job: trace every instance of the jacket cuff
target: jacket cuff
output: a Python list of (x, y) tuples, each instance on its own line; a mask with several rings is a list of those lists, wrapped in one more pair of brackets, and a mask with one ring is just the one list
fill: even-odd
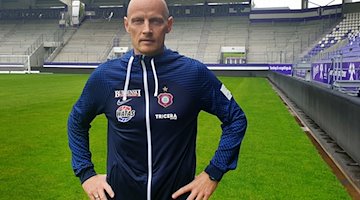
[(211, 177), (217, 181), (220, 181), (222, 178), (224, 174), (224, 172), (223, 172), (216, 167), (210, 163), (206, 168), (204, 171)]
[(93, 167), (88, 167), (90, 168), (86, 168), (81, 171), (78, 175), (79, 179), (80, 177), (81, 184), (82, 184), (88, 179), (93, 176), (97, 175)]

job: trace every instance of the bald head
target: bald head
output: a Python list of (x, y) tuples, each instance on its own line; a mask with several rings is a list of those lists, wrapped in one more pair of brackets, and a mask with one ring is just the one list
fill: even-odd
[(169, 15), (169, 11), (167, 6), (165, 0), (131, 0), (128, 6), (127, 15), (124, 19), (124, 24), (126, 31), (130, 34), (132, 45), (134, 48), (134, 53), (138, 55), (139, 54), (150, 56), (157, 55), (164, 51), (164, 47), (165, 35), (171, 31), (173, 23), (173, 18)]
[(131, 0), (129, 3), (127, 11), (127, 16), (129, 16), (135, 11), (140, 8), (144, 7), (151, 8), (157, 8), (161, 10), (162, 12), (163, 17), (166, 19), (170, 16), (169, 12), (168, 7), (165, 0)]

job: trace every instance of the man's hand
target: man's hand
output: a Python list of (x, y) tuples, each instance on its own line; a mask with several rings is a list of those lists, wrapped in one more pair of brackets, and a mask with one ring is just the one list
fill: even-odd
[(91, 177), (84, 182), (83, 182), (82, 186), (84, 190), (87, 194), (91, 200), (107, 200), (107, 198), (105, 194), (105, 191), (112, 199), (115, 195), (111, 187), (107, 182), (106, 179), (106, 175), (96, 175), (92, 177)]
[(212, 194), (215, 190), (218, 184), (218, 182), (210, 180), (209, 175), (205, 172), (203, 172), (197, 176), (193, 181), (181, 188), (172, 195), (172, 199), (176, 199), (180, 196), (186, 193), (191, 192), (187, 199), (188, 200), (208, 200)]

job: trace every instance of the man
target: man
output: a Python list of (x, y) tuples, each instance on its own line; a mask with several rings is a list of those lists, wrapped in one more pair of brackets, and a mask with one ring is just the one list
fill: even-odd
[[(208, 199), (216, 188), (224, 173), (236, 167), (240, 145), (246, 129), (246, 119), (244, 114), (224, 85), (200, 62), (180, 55), (164, 47), (165, 35), (170, 32), (173, 24), (173, 19), (169, 14), (167, 6), (164, 0), (131, 0), (128, 6), (127, 15), (124, 19), (125, 28), (130, 35), (134, 49), (119, 59), (111, 60), (99, 66), (91, 75), (79, 99), (74, 106), (68, 120), (68, 129), (69, 143), (72, 153), (72, 163), (75, 174), (80, 178), (83, 188), (88, 195), (90, 199), (147, 200), (187, 199), (192, 200)], [(194, 178), (196, 165), (195, 148), (197, 129), (197, 117), (201, 110), (214, 114), (222, 121), (222, 134), (219, 146), (213, 158), (204, 171)], [(98, 175), (94, 170), (89, 149), (89, 130), (91, 121), (99, 114), (105, 114), (108, 120), (108, 144), (107, 175)]]

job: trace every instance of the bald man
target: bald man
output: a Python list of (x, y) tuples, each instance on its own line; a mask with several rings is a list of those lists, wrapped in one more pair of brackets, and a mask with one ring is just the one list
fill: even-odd
[[(170, 16), (165, 0), (132, 0), (128, 6), (127, 16), (123, 18), (126, 31), (130, 34), (133, 49), (120, 58), (109, 61), (100, 65), (91, 75), (84, 88), (83, 92), (71, 111), (68, 121), (68, 129), (69, 145), (72, 152), (72, 165), (75, 173), (80, 179), (84, 190), (92, 200), (105, 199), (130, 200), (167, 200), (172, 199), (205, 200), (210, 198), (224, 174), (229, 170), (236, 168), (240, 146), (245, 133), (247, 123), (245, 115), (232, 96), (230, 91), (209, 71), (205, 65), (193, 59), (188, 58), (168, 49), (164, 45), (165, 35), (171, 31), (174, 19)], [(209, 164), (202, 173), (195, 177), (196, 161), (195, 153), (197, 129), (197, 117), (201, 110), (216, 115), (222, 123), (222, 134), (218, 148)], [(90, 124), (95, 117), (104, 113), (108, 121), (108, 128), (107, 175), (100, 175), (95, 172), (89, 148), (89, 134)]]

